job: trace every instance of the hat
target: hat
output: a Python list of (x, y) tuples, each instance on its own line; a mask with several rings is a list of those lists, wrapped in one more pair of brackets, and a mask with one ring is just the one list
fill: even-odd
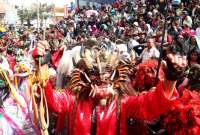
[(196, 38), (197, 45), (200, 51), (200, 37), (199, 37), (195, 35), (195, 40)]
[(0, 32), (6, 32), (6, 28), (2, 25), (0, 25)]
[(29, 75), (30, 75), (31, 71), (32, 71), (32, 67), (30, 63), (26, 62), (21, 62), (19, 63), (15, 66), (14, 71), (15, 72), (14, 76), (19, 77), (25, 77)]
[(146, 13), (150, 16), (154, 15), (151, 13), (153, 12), (151, 12)]
[(158, 11), (157, 9), (153, 9), (153, 15), (155, 15), (159, 12)]
[(185, 25), (191, 28), (192, 26), (192, 22), (193, 24), (192, 19), (190, 16), (187, 16), (183, 22), (183, 25)]
[[(200, 37), (200, 28), (197, 28), (196, 30), (196, 34), (199, 39)], [(200, 26), (200, 25), (199, 24), (199, 26)]]
[(140, 27), (139, 26), (138, 22), (134, 22), (133, 25), (135, 25), (136, 27)]
[(172, 0), (172, 5), (180, 5), (181, 1), (182, 0)]
[(56, 77), (56, 73), (57, 74), (55, 69), (51, 68), (49, 68), (49, 76), (53, 76)]
[(111, 13), (112, 16), (115, 15), (115, 9), (113, 9), (112, 8)]
[(188, 11), (187, 10), (183, 10), (182, 13), (186, 15), (188, 15)]
[(108, 26), (106, 24), (102, 24), (101, 27), (103, 30), (108, 30)]
[(2, 38), (5, 34), (6, 36), (6, 32), (0, 32), (0, 38)]

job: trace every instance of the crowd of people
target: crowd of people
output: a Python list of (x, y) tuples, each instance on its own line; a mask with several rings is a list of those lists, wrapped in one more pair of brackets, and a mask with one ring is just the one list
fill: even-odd
[(170, 135), (196, 135), (200, 134), (200, 49), (200, 1), (196, 0), (174, 0), (170, 1), (164, 0), (146, 0), (140, 1), (116, 0), (115, 3), (102, 5), (98, 7), (94, 5), (78, 7), (70, 10), (68, 16), (57, 23), (45, 29), (41, 29), (22, 27), (18, 29), (14, 27), (8, 27), (6, 32), (1, 34), (0, 45), (0, 135), (55, 135), (59, 134), (68, 135), (127, 135), (137, 134), (140, 135), (163, 134)]

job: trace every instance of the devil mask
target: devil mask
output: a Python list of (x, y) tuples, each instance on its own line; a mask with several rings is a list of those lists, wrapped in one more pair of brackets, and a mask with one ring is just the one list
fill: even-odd
[(75, 70), (73, 71), (70, 82), (70, 87), (74, 92), (83, 93), (87, 93), (90, 97), (97, 98), (101, 98), (99, 99), (105, 98), (107, 99), (111, 97), (114, 97), (114, 95), (122, 93), (128, 93), (127, 84), (129, 80), (128, 77), (129, 68), (126, 64), (120, 61), (120, 54), (117, 52), (108, 49), (102, 48), (104, 49), (91, 49), (83, 48), (81, 52), (81, 56), (82, 58), (78, 63)]

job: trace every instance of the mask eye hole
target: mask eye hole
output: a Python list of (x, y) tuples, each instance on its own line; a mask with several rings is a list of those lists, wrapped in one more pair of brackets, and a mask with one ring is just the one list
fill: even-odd
[(98, 76), (100, 75), (98, 70), (96, 69), (91, 69), (86, 73), (91, 76), (93, 75)]
[(100, 80), (100, 75), (98, 70), (96, 69), (91, 69), (89, 70), (83, 74), (82, 75), (82, 80), (85, 82), (94, 83), (98, 80)]

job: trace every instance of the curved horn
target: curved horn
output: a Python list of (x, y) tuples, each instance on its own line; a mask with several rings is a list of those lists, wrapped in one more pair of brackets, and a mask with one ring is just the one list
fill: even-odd
[(108, 66), (111, 67), (115, 66), (118, 61), (119, 51), (118, 52), (113, 54), (113, 52), (111, 52), (107, 62), (108, 62)]
[(85, 77), (90, 84), (91, 82), (91, 81), (87, 74), (85, 72), (81, 71), (80, 71)]
[(136, 56), (135, 50), (134, 52), (131, 48), (130, 54), (131, 52), (131, 58), (135, 58)]
[(116, 71), (115, 69), (112, 75), (110, 80), (113, 81), (116, 73)]
[(91, 81), (87, 74), (85, 72), (83, 73), (88, 82), (91, 83)]
[(94, 67), (93, 66), (94, 59), (92, 55), (91, 56), (91, 51), (89, 49), (85, 49), (87, 50), (84, 50), (84, 57), (82, 59), (86, 62), (84, 63), (88, 66), (86, 67), (90, 69)]
[(100, 60), (99, 55), (97, 55), (97, 62), (100, 74), (102, 73), (101, 61)]
[(72, 62), (74, 67), (77, 67), (77, 63), (75, 61), (74, 57), (72, 57)]
[(82, 45), (84, 44), (81, 45), (80, 56), (82, 58), (86, 57), (85, 56), (84, 53), (85, 55), (84, 51), (85, 53), (85, 47)]

